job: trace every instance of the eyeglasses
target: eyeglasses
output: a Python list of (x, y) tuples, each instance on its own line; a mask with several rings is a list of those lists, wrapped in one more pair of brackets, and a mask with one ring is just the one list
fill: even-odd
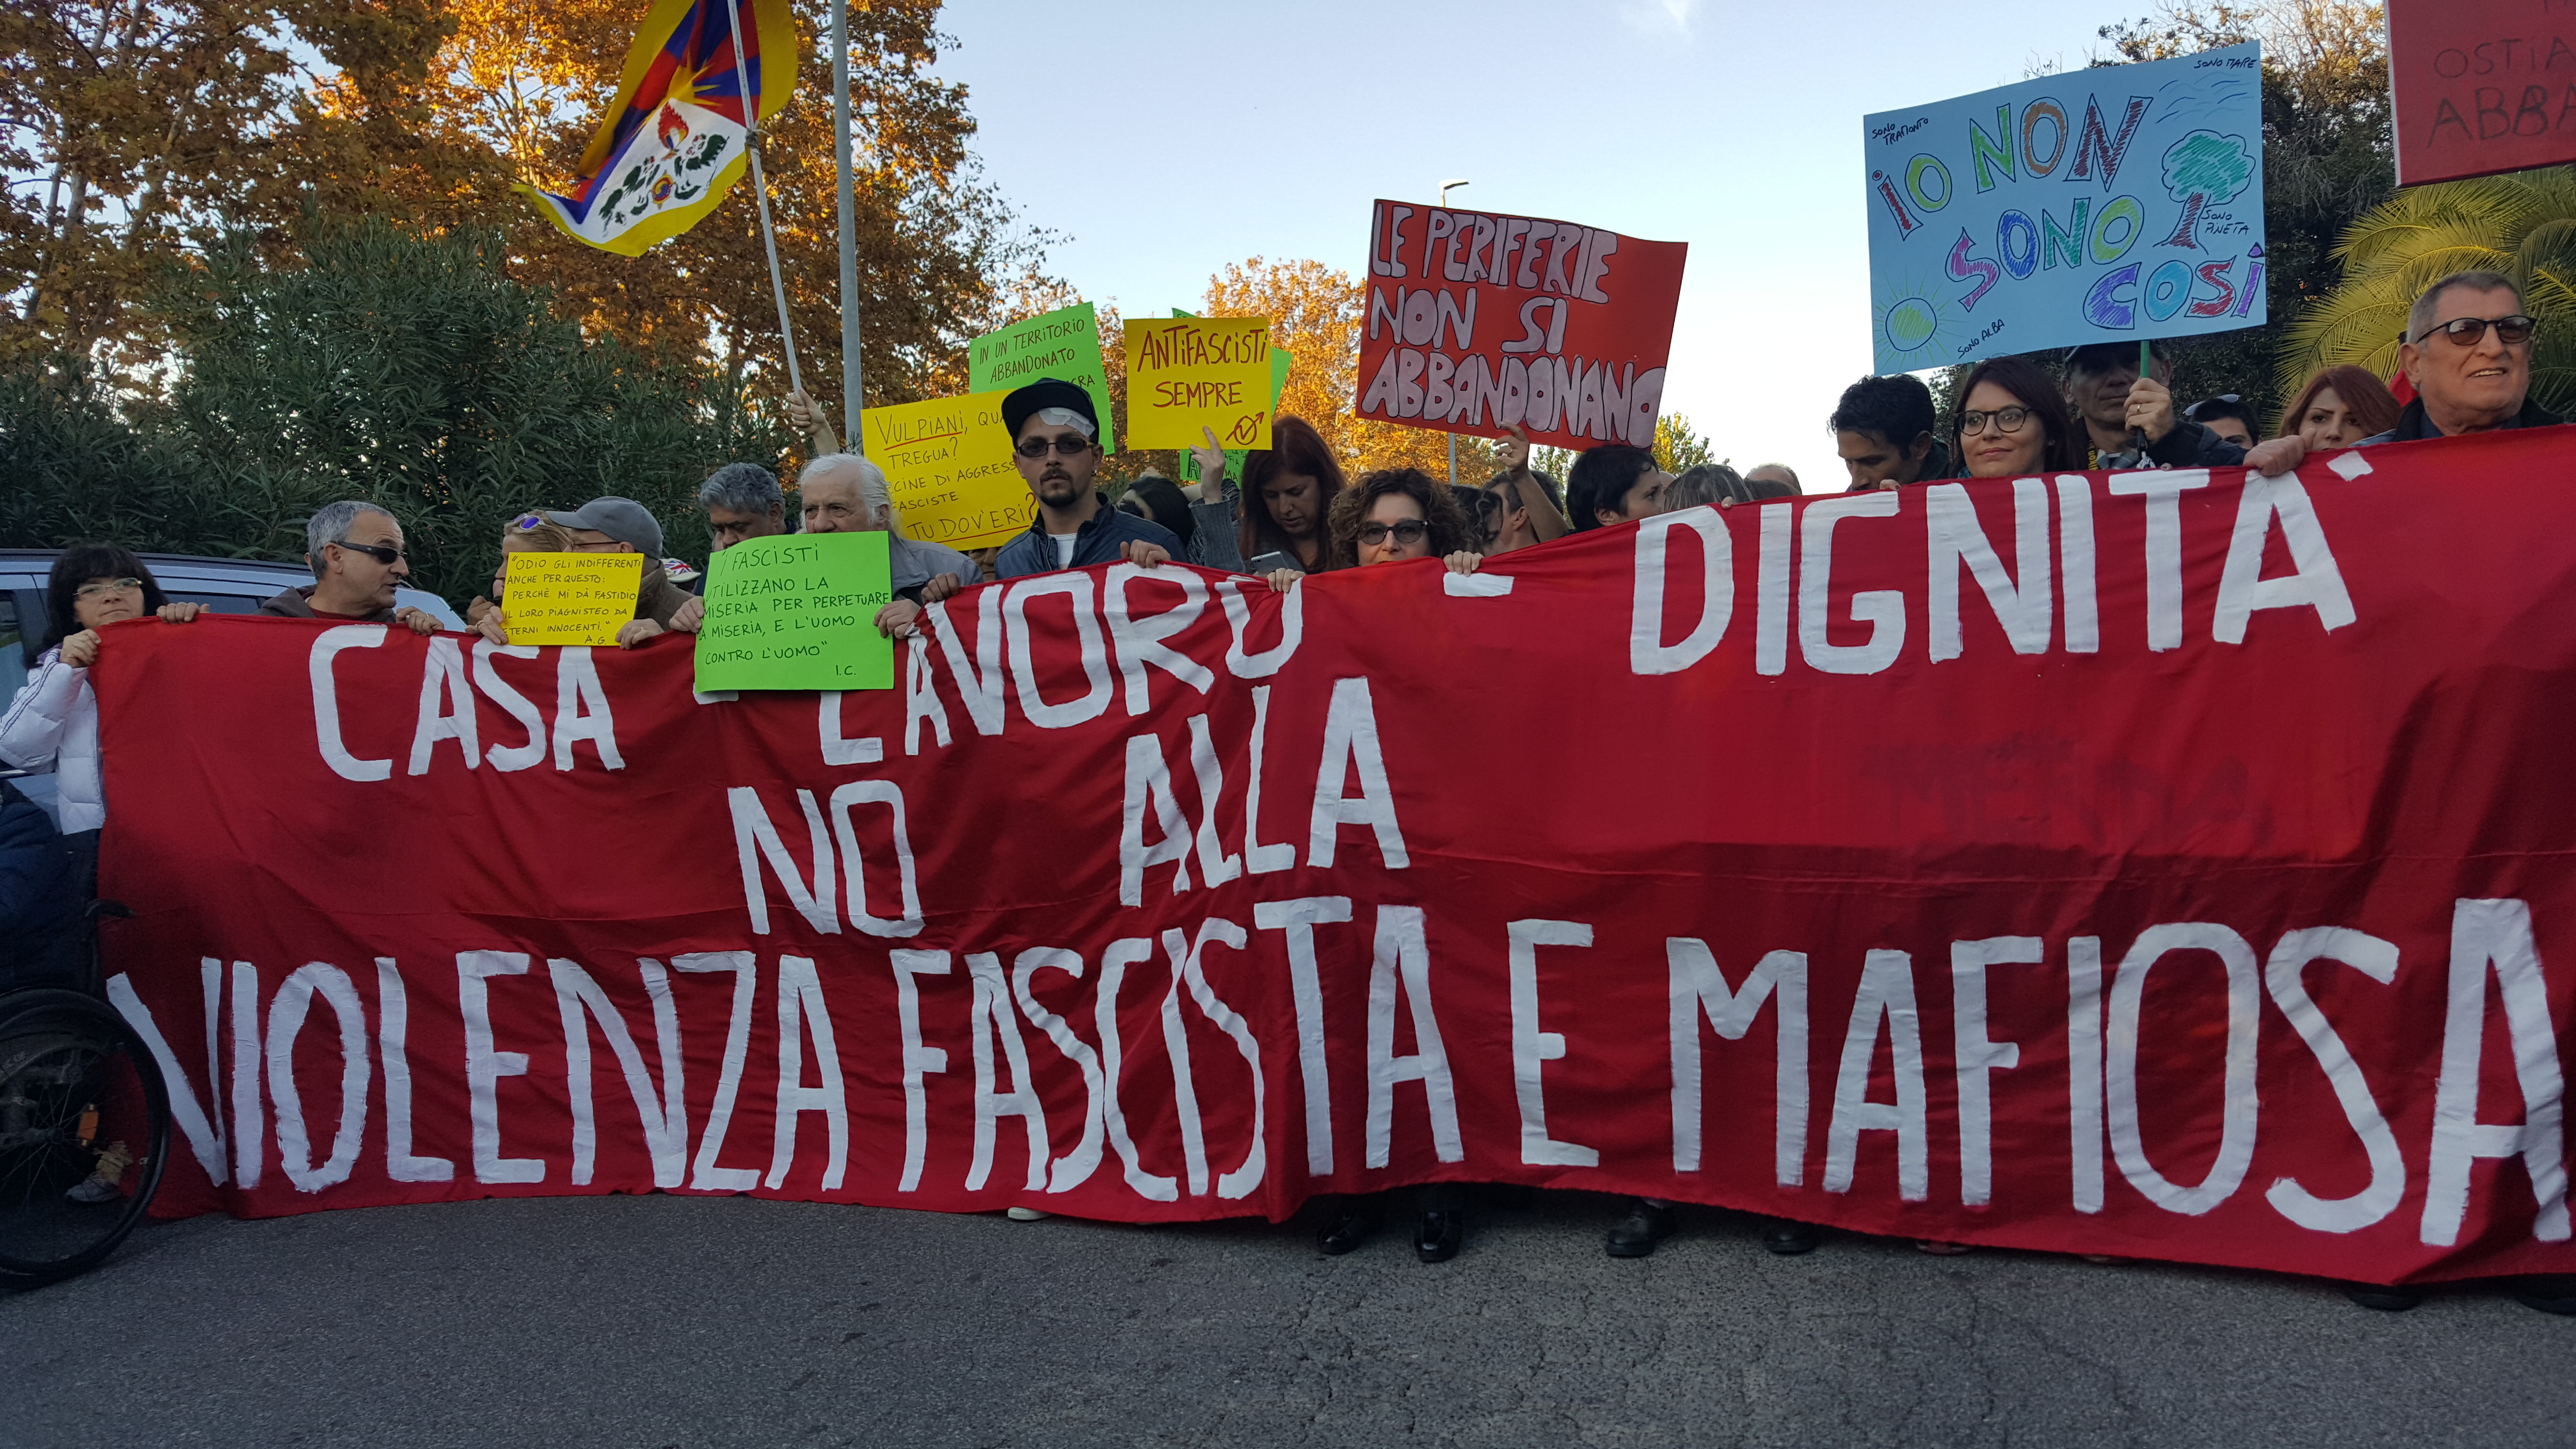
[(1073, 434), (1064, 434), (1051, 440), (1044, 438), (1030, 438), (1019, 441), (1014, 448), (1020, 456), (1033, 459), (1045, 457), (1051, 446), (1061, 456), (1073, 456), (1089, 451), (1093, 446), (1092, 440)]
[(1391, 533), (1399, 545), (1408, 547), (1421, 542), (1428, 536), (1429, 526), (1424, 520), (1408, 519), (1392, 524), (1374, 521), (1362, 524), (1357, 533), (1357, 541), (1363, 545), (1374, 546), (1384, 543)]
[(541, 514), (531, 513), (515, 519), (510, 526), (515, 530), (523, 532), (532, 531), (545, 521)]
[(2515, 314), (2495, 319), (2461, 318), (2438, 324), (2412, 340), (2420, 343), (2439, 332), (2454, 344), (2464, 348), (2477, 346), (2490, 325), (2495, 329), (2499, 342), (2509, 347), (2526, 343), (2533, 334), (2536, 323), (2529, 315)]
[(74, 598), (84, 601), (94, 600), (112, 593), (140, 590), (145, 586), (139, 578), (125, 577), (112, 579), (95, 580), (77, 587), (74, 592)]
[(391, 545), (355, 543), (343, 540), (336, 541), (334, 545), (367, 555), (383, 565), (389, 566), (408, 557), (403, 549)]
[(2019, 433), (2032, 415), (2032, 409), (2020, 406), (2011, 406), (1989, 412), (1971, 410), (1960, 414), (1960, 430), (1963, 437), (1982, 434), (1990, 420), (2001, 433), (2009, 435)]

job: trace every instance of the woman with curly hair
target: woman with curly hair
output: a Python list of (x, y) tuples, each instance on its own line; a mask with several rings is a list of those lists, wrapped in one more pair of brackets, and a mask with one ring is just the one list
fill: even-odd
[[(1475, 573), (1484, 557), (1474, 547), (1481, 533), (1449, 489), (1416, 468), (1373, 471), (1336, 495), (1326, 520), (1325, 567), (1346, 568), (1440, 556), (1454, 574)], [(1274, 591), (1285, 592), (1302, 575), (1295, 569), (1277, 569), (1266, 576)]]

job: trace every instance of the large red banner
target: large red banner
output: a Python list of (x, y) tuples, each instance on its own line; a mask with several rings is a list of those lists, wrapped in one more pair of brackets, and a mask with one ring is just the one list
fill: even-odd
[(2397, 171), (2401, 184), (2412, 185), (2576, 161), (2576, 7), (2563, 0), (2388, 0), (2389, 58)]
[(1539, 443), (1579, 449), (1606, 442), (1652, 445), (1687, 249), (1686, 244), (1647, 241), (1569, 222), (1379, 201), (1373, 208), (1369, 271), (1355, 405), (1360, 417), (1496, 438), (1517, 424)]
[(2576, 692), (2576, 488), (2563, 429), (2336, 454), (2280, 480), (2196, 471), (2054, 476), (1685, 511), (1496, 558), (1470, 579), (1428, 562), (1316, 575), (1281, 597), (1248, 580), (1123, 565), (988, 585), (934, 607), (892, 693), (693, 698), (684, 640), (618, 651), (507, 649), (459, 636), (228, 618), (114, 626), (98, 667), (110, 812), (102, 889), (140, 911), (111, 935), (112, 995), (162, 1055), (182, 1127), (162, 1209), (260, 1214), (489, 1195), (661, 1190), (1159, 1220), (1292, 1212), (1305, 1197), (1449, 1178), (1642, 1192), (1893, 1234), (2395, 1280), (2570, 1269), (2561, 1063), (2576, 990), (2576, 774), (2562, 763)]

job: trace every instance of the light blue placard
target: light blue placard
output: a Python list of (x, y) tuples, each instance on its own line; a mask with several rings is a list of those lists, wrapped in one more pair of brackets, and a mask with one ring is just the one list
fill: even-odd
[(2094, 342), (2138, 342), (2262, 325), (2266, 321), (2259, 46), (2248, 44), (2170, 60), (2068, 72), (1924, 106), (1866, 116), (1864, 138), (1875, 367), (1882, 374)]

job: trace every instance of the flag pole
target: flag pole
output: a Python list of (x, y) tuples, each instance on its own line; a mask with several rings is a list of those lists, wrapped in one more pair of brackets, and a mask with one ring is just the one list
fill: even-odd
[(849, 84), (850, 68), (847, 0), (833, 0), (833, 16), (835, 49), (834, 108), (841, 329), (844, 402), (845, 448), (853, 452), (863, 452), (860, 318), (855, 239), (854, 167)]
[(801, 378), (767, 199), (757, 136), (758, 103), (749, 86), (741, 41), (738, 0), (726, 0), (739, 94), (744, 113), (746, 143), (759, 218), (788, 367), (792, 391), (802, 392)]

